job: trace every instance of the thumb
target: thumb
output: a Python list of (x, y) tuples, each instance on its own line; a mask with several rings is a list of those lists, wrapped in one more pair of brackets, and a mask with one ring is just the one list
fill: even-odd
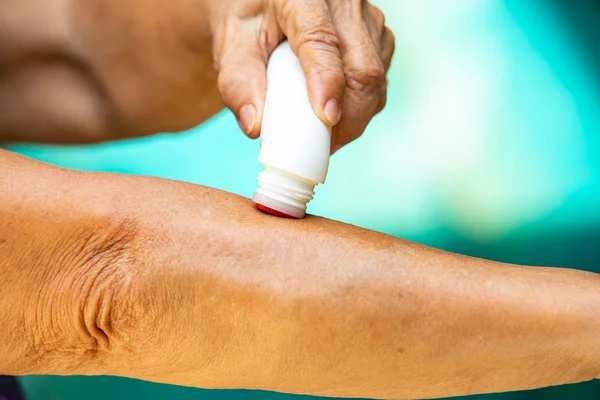
[(253, 27), (251, 21), (236, 20), (227, 23), (221, 32), (220, 39), (215, 40), (215, 58), (216, 66), (219, 72), (218, 81), (218, 87), (224, 104), (234, 113), (243, 132), (252, 139), (259, 137), (266, 92), (266, 52), (261, 48), (256, 33), (257, 29)]
[(336, 125), (341, 118), (342, 102), (345, 86), (345, 78), (338, 38), (327, 3), (321, 0), (281, 0), (276, 2), (279, 22), (292, 48), (299, 58), (306, 76), (309, 96), (315, 114), (326, 124), (330, 126)]

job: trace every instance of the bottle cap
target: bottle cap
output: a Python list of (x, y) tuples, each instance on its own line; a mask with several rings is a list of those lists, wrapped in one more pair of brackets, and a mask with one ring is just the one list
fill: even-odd
[(263, 164), (264, 169), (259, 175), (258, 180), (259, 186), (255, 192), (253, 200), (256, 204), (258, 209), (269, 214), (283, 217), (300, 219), (304, 217), (306, 212), (306, 206), (314, 196), (314, 189), (317, 183), (268, 165)]

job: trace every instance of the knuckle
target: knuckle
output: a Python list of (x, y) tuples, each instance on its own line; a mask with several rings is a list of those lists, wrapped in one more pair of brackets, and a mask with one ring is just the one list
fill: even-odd
[(330, 50), (339, 48), (339, 38), (338, 38), (334, 28), (328, 24), (318, 24), (299, 31), (297, 41), (299, 50), (304, 47), (310, 46), (311, 47), (316, 47), (324, 50), (328, 49)]
[(371, 92), (381, 92), (385, 91), (386, 83), (386, 73), (384, 67), (379, 64), (375, 64), (359, 68), (351, 68), (346, 70), (346, 85), (349, 89), (360, 92), (370, 91)]
[(385, 15), (381, 9), (375, 6), (371, 5), (370, 6), (370, 15), (372, 20), (375, 24), (383, 29), (385, 26), (386, 20)]

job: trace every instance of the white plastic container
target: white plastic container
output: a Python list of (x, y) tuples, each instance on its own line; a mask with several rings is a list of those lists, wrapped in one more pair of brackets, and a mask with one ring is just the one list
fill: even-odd
[(331, 139), (331, 128), (324, 124), (315, 114), (310, 104), (306, 84), (306, 79), (299, 60), (290, 48), (289, 43), (285, 41), (275, 49), (270, 58), (267, 69), (267, 92), (261, 130), (261, 148), (259, 159), (264, 168), (257, 178), (259, 186), (255, 192), (253, 200), (262, 211), (284, 217), (301, 218), (305, 215), (307, 203), (313, 198), (315, 185), (325, 182), (329, 163)]

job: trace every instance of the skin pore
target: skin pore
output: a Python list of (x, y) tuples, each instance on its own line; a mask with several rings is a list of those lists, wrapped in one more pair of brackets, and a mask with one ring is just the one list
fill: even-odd
[[(203, 388), (249, 388), (344, 397), (425, 398), (532, 388), (594, 379), (600, 372), (600, 281), (598, 275), (574, 270), (508, 265), (446, 253), (375, 232), (316, 217), (294, 222), (260, 214), (246, 198), (199, 186), (156, 178), (66, 171), (0, 149), (0, 374), (115, 375)], [(0, 140), (57, 143), (91, 143), (192, 127), (217, 112), (223, 103), (232, 108), (249, 137), (260, 132), (245, 125), (242, 110), (247, 103), (256, 105), (254, 127), (259, 127), (264, 64), (270, 48), (285, 35), (302, 58), (315, 111), (325, 120), (324, 104), (331, 96), (341, 101), (341, 119), (334, 132), (337, 147), (357, 138), (385, 102), (385, 75), (393, 50), (393, 39), (380, 14), (367, 1), (308, 0), (146, 1), (5, 0), (0, 16)]]

